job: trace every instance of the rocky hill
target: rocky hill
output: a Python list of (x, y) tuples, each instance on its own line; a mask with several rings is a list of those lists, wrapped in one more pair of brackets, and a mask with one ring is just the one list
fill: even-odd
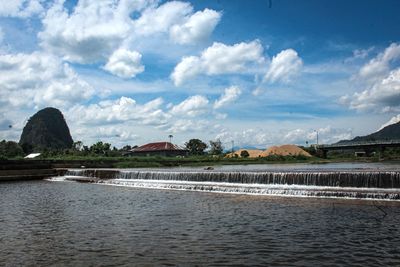
[(359, 142), (375, 141), (384, 140), (392, 140), (396, 139), (399, 140), (400, 138), (400, 122), (397, 123), (389, 125), (378, 131), (374, 133), (364, 136), (358, 136), (351, 140), (343, 140), (337, 143)]
[(39, 111), (30, 118), (23, 130), (19, 143), (27, 154), (33, 151), (39, 151), (45, 149), (64, 149), (72, 147), (73, 141), (69, 129), (62, 113), (58, 109), (49, 107)]

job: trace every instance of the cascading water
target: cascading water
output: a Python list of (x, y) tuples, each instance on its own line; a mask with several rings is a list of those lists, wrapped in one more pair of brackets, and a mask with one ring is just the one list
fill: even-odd
[(114, 185), (148, 188), (201, 191), (254, 194), (273, 195), (309, 196), (328, 197), (361, 198), (381, 199), (400, 200), (400, 172), (394, 171), (303, 171), (277, 172), (273, 171), (261, 172), (192, 171), (148, 171), (86, 169), (84, 170), (69, 170), (66, 176), (80, 176), (100, 178), (98, 183)]

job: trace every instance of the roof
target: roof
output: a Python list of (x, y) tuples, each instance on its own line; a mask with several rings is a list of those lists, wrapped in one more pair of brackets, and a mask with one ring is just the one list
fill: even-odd
[(31, 158), (35, 158), (41, 155), (39, 154), (41, 153), (32, 153), (24, 157), (27, 159)]
[(130, 151), (135, 152), (142, 152), (157, 151), (176, 150), (187, 150), (187, 149), (171, 143), (169, 142), (158, 142), (154, 143), (149, 143), (133, 149)]

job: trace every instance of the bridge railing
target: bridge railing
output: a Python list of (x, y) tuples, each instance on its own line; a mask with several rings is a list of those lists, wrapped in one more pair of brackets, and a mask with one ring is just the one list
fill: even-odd
[(315, 147), (319, 149), (328, 148), (346, 147), (361, 146), (382, 145), (400, 145), (400, 139), (394, 139), (390, 140), (382, 140), (376, 141), (356, 142), (352, 142), (340, 144), (319, 145), (318, 145)]

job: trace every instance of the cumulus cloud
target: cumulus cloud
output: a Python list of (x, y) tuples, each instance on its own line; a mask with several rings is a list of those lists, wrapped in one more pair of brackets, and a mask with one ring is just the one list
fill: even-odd
[(375, 58), (372, 59), (360, 69), (359, 74), (359, 78), (369, 80), (373, 82), (377, 80), (381, 79), (382, 75), (385, 76), (390, 70), (390, 63), (399, 59), (400, 59), (400, 44), (393, 43), (382, 52), (378, 54)]
[(40, 13), (43, 11), (43, 7), (42, 3), (45, 1), (41, 0), (8, 0), (10, 1), (4, 0), (6, 1), (0, 1), (0, 16), (9, 17), (15, 17), (26, 18)]
[(88, 106), (80, 105), (76, 105), (68, 110), (69, 117), (75, 122), (79, 124), (93, 125), (112, 124), (129, 121), (136, 121), (144, 125), (153, 125), (157, 126), (165, 124), (169, 116), (160, 108), (164, 101), (160, 98), (158, 98), (142, 105), (136, 103), (134, 99), (127, 97), (122, 97), (113, 101), (110, 100), (102, 101), (96, 104), (92, 104)]
[(144, 10), (140, 17), (134, 22), (135, 33), (141, 36), (148, 36), (153, 34), (162, 33), (167, 33), (172, 26), (176, 24), (182, 23), (183, 20), (193, 12), (193, 8), (189, 3), (176, 1), (171, 1), (157, 7), (157, 6), (150, 7)]
[(200, 74), (213, 75), (245, 72), (249, 64), (260, 63), (264, 61), (263, 52), (263, 48), (259, 41), (257, 40), (248, 43), (239, 43), (231, 46), (216, 42), (211, 46), (204, 50), (199, 57), (195, 56), (185, 57), (177, 65), (171, 75), (171, 78), (176, 86), (180, 86), (186, 81)]
[(347, 106), (351, 109), (359, 111), (370, 111), (382, 113), (395, 112), (400, 111), (400, 68), (394, 64), (400, 61), (400, 45), (393, 43), (383, 51), (360, 68), (357, 74), (352, 77), (352, 81), (355, 86), (361, 90), (351, 95), (349, 94), (343, 96), (339, 98), (339, 103)]
[(282, 51), (275, 56), (273, 58), (269, 68), (264, 78), (265, 81), (272, 83), (279, 82), (288, 83), (295, 76), (300, 72), (303, 65), (303, 62), (296, 51), (292, 49), (288, 49)]
[(211, 34), (216, 26), (219, 22), (221, 17), (220, 13), (210, 9), (206, 9), (203, 11), (199, 11), (194, 14), (188, 18), (186, 22), (180, 25), (178, 24), (171, 27), (170, 32), (170, 38), (175, 42), (181, 44), (188, 44), (197, 43), (206, 40)]
[(176, 115), (181, 115), (194, 117), (205, 113), (207, 112), (209, 101), (206, 97), (200, 95), (197, 95), (189, 97), (177, 105), (173, 106), (170, 111), (171, 114)]
[(389, 112), (398, 109), (400, 106), (400, 67), (390, 72), (387, 76), (380, 80), (374, 83), (371, 88), (369, 88), (361, 92), (356, 92), (351, 96), (347, 95), (343, 96), (338, 101), (343, 104), (348, 105), (350, 109), (353, 109), (361, 111), (366, 111)]
[(59, 58), (48, 54), (37, 52), (30, 54), (8, 54), (0, 55), (0, 96), (2, 100), (14, 106), (36, 107), (40, 107), (48, 105), (60, 106), (64, 106), (83, 101), (91, 97), (93, 93), (93, 88), (78, 76), (68, 64), (61, 62)]
[(263, 129), (257, 129), (250, 128), (240, 131), (236, 130), (232, 131), (227, 129), (222, 129), (215, 137), (215, 139), (219, 139), (225, 142), (229, 142), (234, 141), (234, 145), (239, 147), (248, 146), (252, 146), (262, 148), (267, 148), (268, 144), (272, 144), (274, 138), (272, 132), (267, 131)]
[(90, 63), (105, 59), (111, 52), (115, 50), (128, 35), (132, 26), (131, 20), (129, 14), (134, 11), (143, 8), (143, 3), (138, 2), (134, 5), (128, 5), (126, 0), (117, 2), (112, 0), (100, 1), (96, 1), (80, 0), (70, 15), (63, 5), (63, 1), (56, 2), (47, 12), (42, 21), (44, 30), (38, 34), (43, 48), (61, 55), (68, 61), (83, 63)]
[(174, 133), (193, 132), (203, 132), (210, 128), (210, 124), (208, 121), (204, 120), (197, 120), (183, 119), (179, 119), (175, 121), (167, 128), (167, 131), (176, 134)]
[[(234, 140), (236, 146), (252, 146), (264, 149), (272, 145), (289, 144), (305, 145), (308, 140), (309, 144), (316, 143), (317, 132), (312, 129), (305, 129), (301, 128), (289, 130), (285, 130), (273, 131), (269, 129), (255, 128), (249, 128), (242, 131), (223, 129), (215, 137), (225, 141)], [(328, 126), (317, 129), (319, 137), (319, 143), (323, 143), (328, 144), (337, 142), (341, 140), (350, 139), (352, 136), (352, 130), (348, 129), (334, 128), (330, 126)]]
[(315, 130), (307, 129), (296, 129), (285, 132), (281, 131), (283, 143), (287, 143), (302, 144), (304, 145), (307, 140), (309, 144), (316, 143), (317, 139), (317, 133), (318, 135), (318, 143), (328, 144), (337, 142), (341, 140), (346, 140), (352, 138), (352, 130), (348, 129), (334, 128), (330, 126), (326, 126), (326, 127)]
[[(134, 47), (135, 41), (158, 34), (170, 35), (171, 40), (180, 44), (190, 44), (206, 39), (211, 33), (219, 21), (220, 13), (207, 9), (193, 14), (193, 8), (190, 3), (175, 1), (167, 2), (159, 6), (156, 1), (105, 0), (99, 1), (80, 0), (71, 14), (63, 6), (64, 1), (57, 1), (47, 11), (42, 21), (44, 30), (38, 34), (42, 47), (62, 56), (68, 61), (82, 63), (91, 63), (104, 61), (119, 47), (124, 44)], [(132, 19), (131, 14), (138, 14), (137, 19)]]
[(219, 99), (215, 101), (214, 105), (214, 109), (218, 109), (235, 101), (241, 94), (242, 93), (240, 88), (236, 86), (232, 86), (230, 87), (225, 89), (224, 93), (223, 93)]
[(104, 69), (117, 76), (123, 78), (130, 78), (134, 77), (138, 74), (143, 72), (145, 68), (141, 63), (141, 59), (142, 55), (135, 51), (131, 51), (121, 48), (113, 53), (110, 57), (107, 63), (104, 67)]

